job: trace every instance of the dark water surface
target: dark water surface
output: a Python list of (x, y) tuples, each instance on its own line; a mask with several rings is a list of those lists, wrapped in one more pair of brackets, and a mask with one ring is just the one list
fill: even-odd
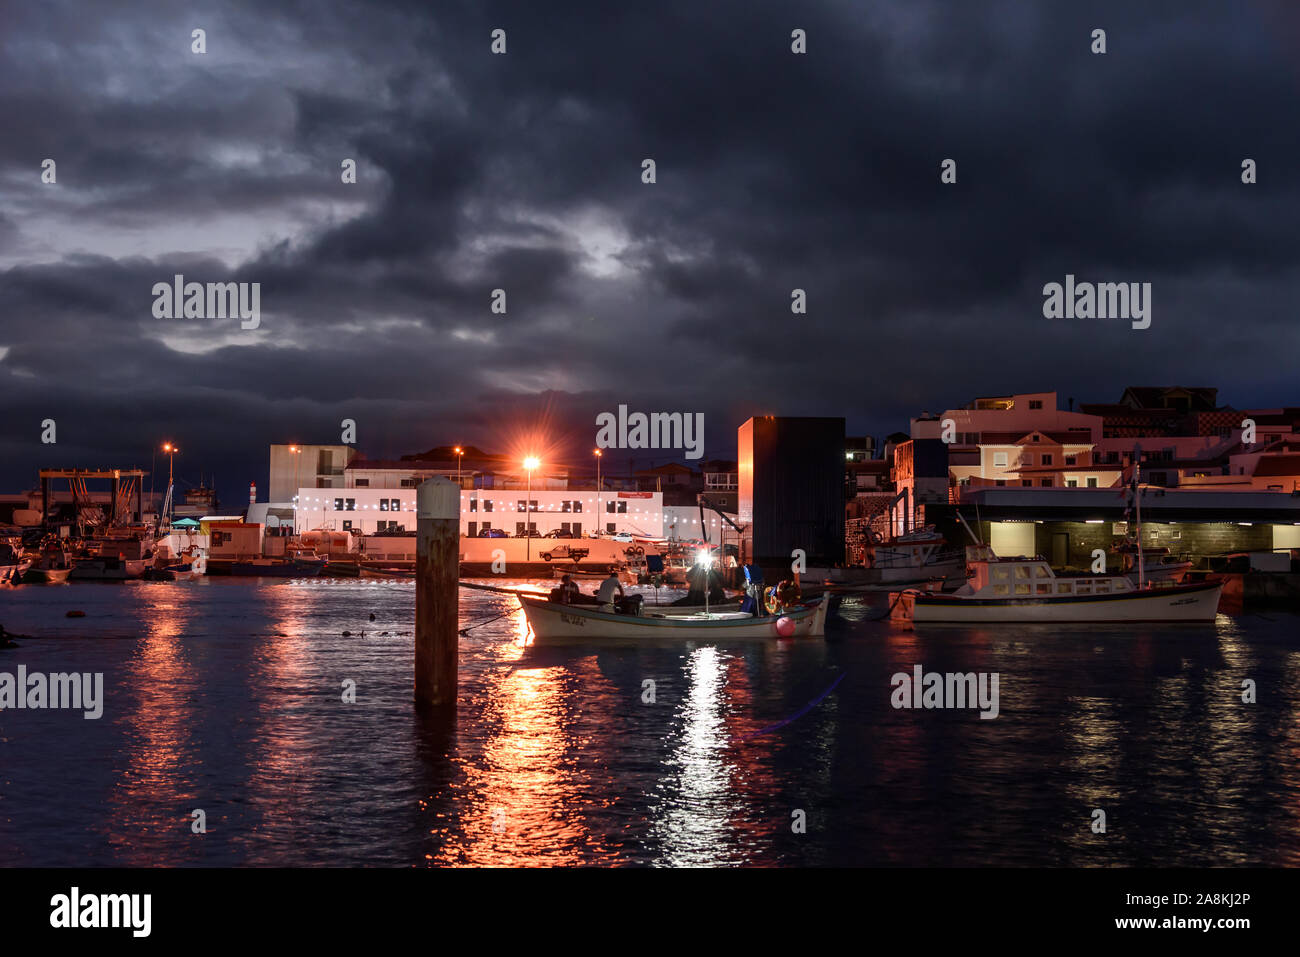
[[(451, 864), (868, 865), (1300, 865), (1300, 619), (1284, 613), (1219, 619), (1217, 626), (1064, 629), (1040, 626), (910, 629), (865, 620), (869, 610), (848, 603), (832, 618), (825, 641), (532, 647), (513, 598), (462, 591), (462, 625), (484, 622), (461, 642), (460, 707), (452, 728), (419, 719), (411, 704), (414, 587), (407, 582), (206, 580), (198, 582), (26, 586), (0, 593), (0, 624), (38, 637), (0, 655), (0, 672), (104, 672), (105, 706), (99, 721), (72, 711), (0, 711), (0, 865), (442, 865)], [(1000, 715), (983, 721), (974, 710), (895, 710), (890, 677), (918, 665), (937, 672), (999, 672)], [(1258, 704), (1241, 703), (1242, 679), (1257, 683)], [(206, 812), (207, 834), (190, 832), (195, 808)], [(1106, 834), (1092, 833), (1092, 811), (1106, 812)], [(356, 682), (356, 704), (341, 701), (346, 680)], [(642, 702), (645, 680), (655, 681), (655, 703)], [(802, 810), (807, 833), (791, 828)]]

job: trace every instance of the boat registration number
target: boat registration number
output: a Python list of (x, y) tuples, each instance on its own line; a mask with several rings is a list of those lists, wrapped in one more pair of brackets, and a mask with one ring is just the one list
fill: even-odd
[(584, 618), (576, 616), (571, 616), (562, 612), (560, 616), (563, 622), (567, 624), (576, 625), (581, 627), (585, 627), (586, 620)]

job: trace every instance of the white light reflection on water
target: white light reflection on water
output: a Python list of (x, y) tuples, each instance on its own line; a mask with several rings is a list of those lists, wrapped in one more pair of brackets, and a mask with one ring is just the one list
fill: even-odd
[(685, 670), (689, 680), (688, 694), (677, 716), (681, 726), (669, 736), (676, 743), (665, 763), (665, 775), (660, 787), (661, 803), (657, 806), (651, 828), (661, 847), (661, 862), (670, 865), (712, 865), (732, 862), (730, 832), (731, 807), (729, 803), (731, 774), (727, 759), (729, 736), (724, 718), (726, 656), (714, 646), (696, 648), (690, 655)]

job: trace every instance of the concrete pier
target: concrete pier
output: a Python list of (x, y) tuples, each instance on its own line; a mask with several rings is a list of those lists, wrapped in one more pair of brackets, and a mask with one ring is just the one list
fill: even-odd
[(414, 695), (417, 708), (455, 710), (458, 680), (458, 585), (460, 488), (448, 478), (437, 477), (424, 481), (417, 490), (417, 521), (415, 659)]

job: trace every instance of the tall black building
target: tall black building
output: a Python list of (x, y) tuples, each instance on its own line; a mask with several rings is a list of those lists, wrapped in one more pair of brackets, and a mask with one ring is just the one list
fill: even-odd
[(745, 559), (771, 569), (789, 568), (795, 548), (804, 550), (809, 565), (829, 565), (844, 562), (845, 419), (837, 417), (787, 417), (765, 416), (748, 419), (738, 430), (739, 520), (747, 528)]

